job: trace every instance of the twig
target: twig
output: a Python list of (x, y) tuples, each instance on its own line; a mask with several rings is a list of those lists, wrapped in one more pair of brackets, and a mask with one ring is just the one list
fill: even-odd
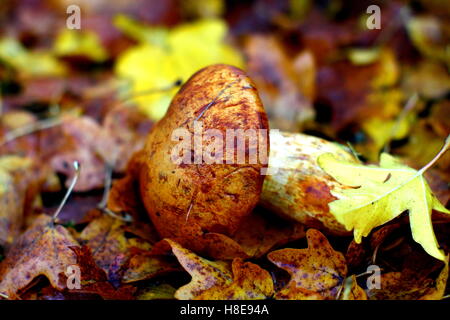
[(114, 165), (107, 163), (106, 162), (105, 169), (105, 181), (103, 194), (102, 199), (98, 205), (98, 208), (104, 208), (106, 207), (112, 182), (112, 177), (113, 169)]
[(395, 122), (389, 134), (388, 139), (385, 144), (383, 151), (384, 153), (388, 153), (390, 148), (390, 142), (396, 134), (401, 123), (405, 118), (410, 111), (414, 108), (417, 103), (418, 99), (418, 94), (414, 93), (408, 100), (405, 106), (400, 113)]
[(80, 165), (78, 161), (73, 161), (73, 166), (75, 170), (75, 174), (73, 179), (62, 201), (52, 217), (53, 223), (55, 223), (57, 217), (61, 211), (68, 199), (73, 189), (74, 188), (79, 177), (80, 171)]
[(29, 124), (8, 132), (0, 143), (0, 147), (16, 139), (21, 137), (35, 132), (53, 127), (61, 124), (62, 122), (61, 118), (52, 118), (46, 119)]
[(450, 146), (450, 135), (448, 135), (443, 146), (437, 155), (426, 165), (417, 172), (421, 175), (422, 174), (432, 166), (433, 166), (438, 159), (447, 151), (449, 150)]
[(8, 295), (1, 293), (0, 292), (0, 297), (6, 299), (10, 299)]
[(116, 219), (118, 219), (126, 222), (130, 222), (133, 220), (132, 216), (127, 213), (126, 212), (124, 216), (121, 216), (116, 213), (107, 207), (107, 203), (109, 196), (111, 186), (112, 182), (112, 176), (114, 165), (110, 163), (106, 163), (105, 170), (105, 182), (103, 194), (102, 199), (98, 205), (97, 206), (98, 209)]
[(182, 80), (178, 78), (175, 82), (170, 85), (166, 87), (160, 88), (154, 88), (130, 94), (120, 99), (123, 103), (134, 98), (151, 94), (159, 93), (171, 90), (175, 88), (180, 86), (182, 84)]

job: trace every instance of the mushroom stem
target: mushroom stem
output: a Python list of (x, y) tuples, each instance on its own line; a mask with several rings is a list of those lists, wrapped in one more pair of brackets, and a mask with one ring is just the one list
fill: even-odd
[(289, 133), (271, 130), (270, 135), (271, 142), (268, 174), (265, 179), (259, 204), (284, 217), (298, 221), (309, 226), (321, 229), (339, 235), (348, 234), (344, 226), (337, 222), (329, 211), (328, 204), (336, 198), (331, 194), (331, 190), (335, 190), (343, 187), (321, 169), (317, 162), (318, 156), (329, 151), (337, 157), (349, 161), (357, 161), (354, 157), (344, 146), (315, 137), (298, 133)]

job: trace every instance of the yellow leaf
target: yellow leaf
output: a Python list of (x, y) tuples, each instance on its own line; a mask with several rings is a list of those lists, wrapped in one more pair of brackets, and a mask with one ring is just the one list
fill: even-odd
[(65, 73), (65, 67), (53, 56), (50, 53), (42, 51), (27, 51), (17, 40), (10, 38), (0, 39), (0, 60), (3, 60), (17, 70), (26, 75), (31, 76), (59, 76)]
[(422, 174), (423, 172), (419, 172), (403, 164), (391, 155), (382, 153), (379, 166), (357, 164), (336, 159), (332, 154), (327, 153), (320, 156), (318, 160), (320, 167), (340, 183), (350, 187), (339, 192), (331, 191), (338, 200), (329, 203), (331, 213), (349, 230), (354, 230), (355, 241), (360, 244), (362, 236), (367, 236), (373, 228), (384, 224), (400, 215), (404, 210), (409, 210), (410, 221), (413, 239), (420, 244), (428, 254), (444, 262), (445, 256), (441, 250), (434, 234), (431, 216), (433, 209), (446, 213), (450, 213), (435, 197)]
[(265, 299), (273, 295), (273, 281), (271, 276), (268, 272), (257, 265), (249, 262), (245, 262), (239, 258), (234, 259), (230, 268), (229, 263), (221, 261), (211, 261), (203, 258), (184, 248), (172, 240), (166, 239), (179, 262), (183, 267), (192, 277), (191, 282), (177, 290), (175, 294), (175, 298), (182, 300), (196, 299), (201, 300), (234, 300)]
[[(172, 29), (152, 28), (137, 24), (124, 17), (118, 17), (115, 22), (118, 27), (128, 34), (134, 33), (138, 34), (137, 39), (141, 43), (123, 53), (118, 59), (115, 70), (118, 75), (130, 82), (130, 93), (134, 97), (130, 100), (135, 103), (152, 119), (159, 120), (165, 113), (173, 96), (177, 89), (164, 89), (169, 88), (178, 80), (186, 81), (194, 73), (207, 65), (222, 63), (242, 67), (243, 63), (242, 58), (236, 50), (224, 42), (227, 31), (227, 27), (224, 21), (217, 19), (206, 19), (180, 25)], [(149, 94), (141, 94), (153, 89), (156, 91)]]
[(345, 259), (342, 253), (336, 251), (332, 248), (327, 239), (322, 233), (314, 229), (309, 229), (307, 232), (308, 249), (294, 249), (288, 248), (274, 251), (268, 254), (268, 259), (277, 266), (285, 270), (291, 275), (291, 281), (275, 295), (275, 299), (303, 300), (313, 300), (336, 299), (348, 271)]
[(374, 48), (354, 48), (349, 50), (348, 53), (348, 57), (352, 64), (357, 65), (365, 65), (373, 63), (379, 59), (380, 57), (380, 49), (376, 47)]
[(106, 60), (108, 55), (101, 43), (99, 38), (96, 33), (88, 31), (83, 31), (64, 29), (58, 34), (54, 44), (54, 50), (57, 56), (71, 56), (76, 55), (88, 57), (94, 61), (99, 62)]

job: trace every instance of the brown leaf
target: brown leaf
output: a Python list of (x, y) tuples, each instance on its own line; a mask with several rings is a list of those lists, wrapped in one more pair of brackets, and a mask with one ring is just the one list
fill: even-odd
[(131, 286), (123, 286), (117, 289), (113, 287), (109, 281), (108, 283), (108, 278), (104, 270), (99, 267), (94, 260), (90, 248), (86, 246), (80, 247), (71, 247), (77, 258), (77, 264), (80, 268), (81, 282), (81, 288), (72, 290), (70, 291), (73, 292), (97, 294), (103, 298), (109, 300), (128, 300), (132, 299), (134, 290)]
[(448, 277), (448, 260), (442, 269), (436, 279), (428, 277), (423, 278), (417, 276), (417, 273), (405, 271), (401, 272), (390, 272), (381, 275), (380, 284), (381, 282), (381, 289), (372, 289), (368, 291), (369, 298), (373, 300), (439, 300), (443, 297), (445, 290)]
[(13, 156), (2, 156), (0, 159), (0, 246), (4, 246), (12, 243), (14, 238), (18, 235), (24, 219), (24, 213), (28, 178), (26, 178), (31, 176), (24, 174), (29, 170), (31, 170), (31, 165), (32, 163), (30, 159)]
[(230, 283), (232, 280), (232, 274), (228, 263), (222, 261), (214, 262), (203, 258), (184, 248), (177, 243), (171, 240), (166, 240), (172, 248), (173, 253), (177, 258), (179, 262), (183, 267), (192, 277), (192, 279), (190, 283), (178, 289), (174, 296), (180, 300), (192, 300), (206, 290), (214, 286)]
[(347, 267), (344, 256), (340, 253), (333, 250), (327, 239), (319, 231), (312, 229), (307, 230), (308, 249), (283, 249), (271, 252), (268, 255), (269, 260), (279, 267), (287, 271), (291, 276), (291, 281), (274, 296), (278, 299), (297, 299), (301, 300), (314, 299), (336, 299), (347, 273)]
[(367, 295), (365, 291), (359, 286), (356, 280), (356, 276), (352, 274), (352, 276), (345, 279), (342, 291), (341, 300), (367, 300)]
[(140, 238), (127, 233), (127, 223), (121, 220), (113, 218), (108, 215), (104, 214), (89, 223), (80, 234), (79, 239), (88, 246), (92, 251), (95, 262), (107, 273), (109, 277), (120, 277), (117, 272), (122, 273), (121, 269), (129, 259), (132, 253), (131, 248), (135, 247), (145, 250), (151, 249), (152, 245), (148, 242)]
[(129, 283), (143, 280), (147, 280), (152, 278), (179, 270), (178, 264), (167, 257), (160, 255), (152, 255), (149, 251), (133, 248), (133, 253), (131, 257), (123, 267), (122, 283)]
[(67, 267), (76, 264), (76, 257), (70, 247), (74, 246), (78, 246), (78, 244), (67, 231), (64, 227), (53, 224), (52, 219), (48, 216), (44, 215), (40, 215), (30, 227), (15, 242), (8, 253), (5, 260), (0, 265), (0, 292), (12, 299), (18, 299), (20, 295), (19, 291), (29, 285), (31, 281), (40, 275), (46, 276), (53, 287), (63, 291), (66, 287), (66, 284), (64, 275)]
[(214, 286), (208, 289), (195, 298), (197, 300), (253, 300), (270, 298), (274, 292), (273, 280), (269, 273), (257, 265), (250, 262), (244, 262), (241, 258), (236, 258), (232, 264), (233, 279), (231, 283), (223, 285)]
[(132, 107), (119, 105), (108, 112), (105, 117), (102, 126), (107, 136), (112, 138), (114, 145), (117, 151), (115, 166), (115, 171), (123, 172), (132, 155), (143, 148), (145, 141), (145, 139), (153, 124), (151, 120), (137, 109)]
[(316, 73), (314, 57), (311, 53), (307, 51), (299, 54), (293, 61), (289, 58), (284, 49), (281, 42), (275, 36), (265, 35), (253, 35), (248, 37), (245, 46), (245, 52), (248, 58), (247, 64), (249, 75), (252, 77), (256, 84), (267, 112), (271, 120), (271, 126), (284, 130), (292, 131), (298, 129), (302, 122), (309, 120), (314, 116), (314, 111), (311, 104), (315, 94), (315, 79)]

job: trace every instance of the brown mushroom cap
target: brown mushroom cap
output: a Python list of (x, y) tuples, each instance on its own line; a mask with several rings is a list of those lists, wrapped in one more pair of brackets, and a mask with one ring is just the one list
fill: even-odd
[[(153, 223), (162, 237), (194, 239), (206, 232), (215, 232), (231, 234), (236, 230), (242, 218), (248, 214), (258, 202), (264, 179), (263, 168), (267, 168), (267, 162), (258, 157), (257, 163), (251, 163), (247, 157), (244, 163), (221, 164), (215, 163), (176, 163), (171, 157), (173, 150), (181, 142), (172, 140), (174, 129), (183, 128), (194, 134), (194, 121), (202, 122), (203, 133), (209, 129), (218, 129), (224, 137), (224, 155), (225, 153), (225, 138), (229, 129), (257, 130), (266, 128), (267, 132), (264, 137), (267, 144), (266, 157), (268, 157), (268, 120), (256, 89), (250, 78), (242, 70), (226, 65), (212, 65), (197, 72), (186, 82), (173, 99), (165, 117), (154, 126), (147, 139), (144, 150), (145, 156), (139, 175), (141, 197)], [(245, 154), (250, 154), (248, 140), (245, 146)], [(213, 140), (203, 141), (203, 148), (207, 147)], [(233, 159), (236, 161), (236, 151)]]

